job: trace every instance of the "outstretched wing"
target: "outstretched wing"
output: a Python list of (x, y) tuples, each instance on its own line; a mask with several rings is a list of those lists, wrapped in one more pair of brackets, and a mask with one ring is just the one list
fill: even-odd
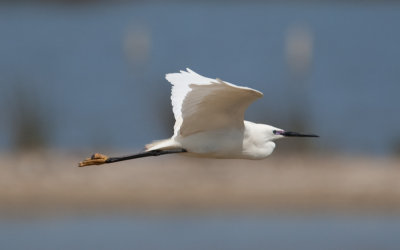
[(243, 128), (244, 113), (248, 106), (257, 99), (264, 95), (260, 92), (250, 88), (237, 86), (219, 79), (213, 79), (202, 76), (187, 68), (187, 71), (180, 71), (180, 73), (175, 73), (167, 74), (166, 78), (172, 85), (172, 93), (171, 97), (174, 115), (176, 120), (174, 128), (174, 136), (180, 135), (185, 136), (200, 132), (225, 128)]

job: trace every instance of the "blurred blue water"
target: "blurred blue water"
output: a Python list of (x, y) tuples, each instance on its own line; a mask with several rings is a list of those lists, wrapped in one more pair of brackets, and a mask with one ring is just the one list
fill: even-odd
[(400, 218), (390, 216), (315, 216), (232, 215), (184, 216), (110, 216), (76, 217), (60, 219), (43, 219), (28, 221), (14, 221), (8, 220), (0, 222), (0, 244), (2, 249), (38, 249), (42, 250), (51, 249), (140, 249), (164, 249), (168, 250), (187, 249), (247, 249), (286, 249), (306, 250), (319, 249), (398, 249), (400, 245)]
[[(352, 4), (320, 4), (316, 3), (290, 4), (225, 4), (221, 3), (161, 4), (137, 4), (133, 2), (113, 5), (0, 5), (0, 116), (0, 147), (6, 151), (13, 143), (12, 106), (15, 86), (21, 86), (37, 99), (33, 103), (46, 114), (44, 121), (49, 128), (50, 146), (64, 148), (89, 147), (99, 145), (138, 148), (152, 140), (170, 136), (173, 128), (164, 125), (171, 115), (169, 100), (169, 86), (163, 78), (165, 73), (189, 67), (202, 74), (253, 87), (265, 93), (265, 97), (251, 106), (245, 118), (259, 122), (267, 122), (275, 126), (290, 130), (293, 106), (303, 111), (307, 125), (307, 131), (322, 135), (321, 139), (314, 142), (318, 149), (352, 153), (389, 154), (400, 145), (400, 116), (398, 110), (400, 106), (400, 48), (400, 5), (395, 3), (362, 5)], [(312, 64), (309, 75), (301, 80), (292, 78), (285, 59), (285, 38), (290, 27), (302, 25), (309, 29), (313, 38)], [(126, 41), (131, 35), (144, 34), (148, 48), (147, 58), (140, 58), (141, 49), (131, 56), (126, 51)], [(293, 95), (300, 95), (301, 104), (291, 102)], [(305, 90), (298, 93), (296, 84), (304, 84)]]

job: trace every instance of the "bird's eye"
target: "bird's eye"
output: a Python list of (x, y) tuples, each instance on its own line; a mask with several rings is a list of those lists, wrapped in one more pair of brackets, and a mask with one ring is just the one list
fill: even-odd
[(275, 134), (276, 136), (277, 132), (276, 130), (275, 130), (273, 130), (273, 134)]

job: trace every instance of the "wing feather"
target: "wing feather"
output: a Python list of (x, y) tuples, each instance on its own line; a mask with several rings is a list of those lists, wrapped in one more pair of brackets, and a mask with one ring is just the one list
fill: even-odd
[(174, 115), (176, 120), (174, 128), (174, 136), (180, 135), (185, 136), (204, 131), (226, 128), (243, 128), (244, 113), (248, 106), (257, 99), (264, 95), (260, 92), (250, 88), (237, 86), (219, 79), (213, 79), (202, 76), (187, 68), (187, 72), (183, 71), (179, 73), (166, 74), (166, 79), (173, 85), (171, 97)]

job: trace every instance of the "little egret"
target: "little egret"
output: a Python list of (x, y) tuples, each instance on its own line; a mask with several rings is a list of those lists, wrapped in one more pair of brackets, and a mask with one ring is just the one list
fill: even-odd
[(262, 92), (246, 87), (237, 86), (219, 79), (213, 79), (202, 76), (187, 68), (187, 71), (180, 71), (180, 73), (171, 73), (166, 75), (166, 79), (172, 84), (172, 106), (175, 119), (174, 134), (170, 139), (155, 141), (145, 146), (145, 150), (137, 154), (119, 157), (109, 157), (97, 153), (79, 163), (80, 167), (91, 165), (97, 165), (144, 157), (175, 153), (182, 153), (194, 156), (217, 158), (263, 159), (271, 154), (275, 147), (274, 140), (286, 137), (319, 137), (316, 135), (285, 131), (269, 125), (259, 124), (244, 120), (244, 112), (250, 104), (263, 96)]

